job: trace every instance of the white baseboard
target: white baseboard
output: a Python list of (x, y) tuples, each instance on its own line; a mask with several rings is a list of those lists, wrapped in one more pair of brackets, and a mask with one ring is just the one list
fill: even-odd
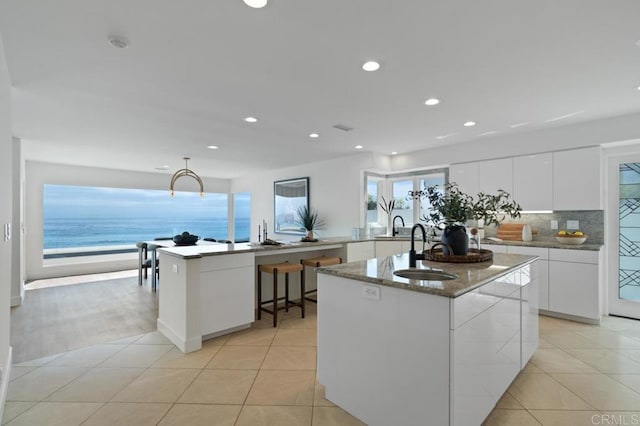
[(186, 339), (180, 336), (172, 330), (172, 329), (159, 319), (158, 318), (157, 323), (158, 331), (162, 334), (181, 350), (182, 352), (187, 353), (196, 351), (202, 349), (202, 340), (201, 335), (190, 339)]
[(0, 377), (0, 419), (3, 418), (5, 402), (6, 402), (9, 380), (10, 380), (12, 361), (12, 348), (13, 347), (9, 346), (7, 360), (6, 365), (3, 365)]

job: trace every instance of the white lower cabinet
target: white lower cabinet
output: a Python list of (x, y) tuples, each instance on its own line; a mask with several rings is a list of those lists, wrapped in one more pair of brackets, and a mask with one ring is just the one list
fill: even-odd
[(550, 287), (549, 292), (549, 311), (556, 312), (596, 320), (600, 320), (600, 308), (599, 255), (597, 251), (550, 249), (549, 272)]
[(390, 256), (398, 254), (409, 251), (410, 242), (406, 243), (402, 241), (375, 241), (375, 257), (378, 258)]
[(375, 258), (375, 245), (374, 241), (365, 241), (363, 242), (355, 242), (347, 244), (347, 262), (350, 262), (364, 260)]
[(507, 252), (511, 254), (534, 255), (539, 256), (538, 265), (539, 309), (549, 310), (549, 248), (514, 246), (508, 246)]

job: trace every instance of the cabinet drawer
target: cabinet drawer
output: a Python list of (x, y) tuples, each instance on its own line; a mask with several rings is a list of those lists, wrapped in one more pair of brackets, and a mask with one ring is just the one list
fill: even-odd
[(549, 259), (555, 261), (574, 262), (578, 263), (597, 264), (599, 263), (599, 251), (581, 250), (562, 249), (558, 249), (550, 248), (549, 251)]

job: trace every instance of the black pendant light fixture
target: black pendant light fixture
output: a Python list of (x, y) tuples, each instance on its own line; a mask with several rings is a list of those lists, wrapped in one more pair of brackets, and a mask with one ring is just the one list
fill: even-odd
[(174, 197), (174, 189), (175, 183), (178, 179), (182, 177), (187, 176), (194, 178), (198, 183), (200, 187), (200, 196), (204, 198), (204, 188), (202, 180), (197, 174), (188, 168), (188, 161), (191, 157), (182, 157), (185, 161), (185, 168), (181, 169), (174, 173), (171, 179), (170, 186), (170, 195)]

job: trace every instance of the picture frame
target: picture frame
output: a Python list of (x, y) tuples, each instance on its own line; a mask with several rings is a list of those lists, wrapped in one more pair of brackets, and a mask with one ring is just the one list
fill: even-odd
[(274, 181), (274, 233), (283, 234), (302, 235), (306, 235), (306, 231), (302, 225), (298, 222), (298, 209), (303, 206), (309, 207), (309, 177), (298, 178)]

